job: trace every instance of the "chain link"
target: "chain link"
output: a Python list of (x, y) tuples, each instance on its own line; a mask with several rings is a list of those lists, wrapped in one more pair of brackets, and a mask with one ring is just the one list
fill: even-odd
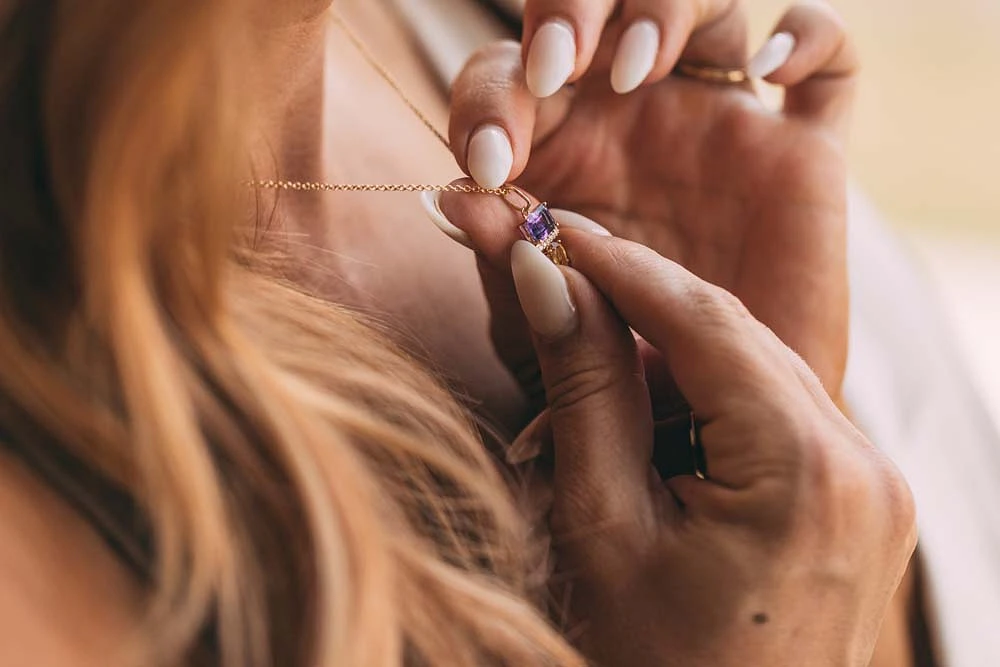
[(512, 192), (511, 188), (507, 186), (496, 188), (485, 188), (475, 185), (458, 184), (440, 185), (418, 184), (339, 184), (320, 182), (273, 180), (252, 180), (247, 182), (248, 187), (256, 189), (298, 191), (355, 192), (448, 192), (489, 194), (504, 197)]
[(431, 121), (411, 100), (405, 93), (402, 87), (388, 70), (375, 57), (367, 48), (360, 38), (336, 12), (331, 12), (333, 20), (349, 40), (357, 51), (368, 64), (385, 82), (396, 94), (399, 98), (424, 125), (439, 141), (444, 147), (450, 151), (450, 142), (434, 125)]
[[(484, 188), (477, 185), (454, 184), (446, 185), (406, 184), (339, 184), (320, 182), (276, 180), (252, 180), (247, 182), (248, 187), (255, 189), (320, 192), (448, 192), (489, 194), (505, 197), (513, 191), (508, 185), (497, 188)], [(409, 98), (388, 70), (382, 66), (365, 46), (361, 39), (357, 36), (337, 13), (331, 12), (333, 20), (372, 69), (390, 86), (400, 99), (422, 123), (442, 144), (446, 149), (450, 150), (450, 145), (447, 139), (434, 125), (430, 120)]]

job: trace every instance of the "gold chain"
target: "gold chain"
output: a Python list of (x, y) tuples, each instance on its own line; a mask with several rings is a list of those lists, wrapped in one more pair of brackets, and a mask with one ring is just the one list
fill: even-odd
[[(446, 185), (408, 184), (339, 184), (319, 182), (276, 180), (248, 180), (248, 186), (255, 189), (300, 191), (323, 192), (450, 192), (490, 194), (505, 197), (513, 191), (508, 185), (497, 188), (484, 188), (477, 185), (452, 184)], [(430, 120), (410, 99), (388, 70), (381, 65), (360, 39), (336, 12), (331, 12), (332, 19), (372, 69), (383, 79), (399, 98), (433, 135), (450, 151), (450, 145), (447, 139), (434, 125)]]
[(430, 120), (408, 97), (401, 86), (392, 75), (374, 56), (367, 48), (358, 36), (336, 12), (331, 12), (333, 20), (363, 58), (369, 65), (386, 83), (396, 93), (399, 98), (440, 142), (444, 147), (450, 151), (450, 144), (448, 140), (434, 125)]
[(307, 191), (371, 192), (448, 192), (489, 194), (503, 196), (511, 194), (512, 190), (508, 185), (497, 188), (484, 188), (478, 185), (456, 184), (440, 185), (418, 184), (338, 184), (319, 182), (276, 180), (248, 180), (247, 185), (252, 188), (274, 190)]

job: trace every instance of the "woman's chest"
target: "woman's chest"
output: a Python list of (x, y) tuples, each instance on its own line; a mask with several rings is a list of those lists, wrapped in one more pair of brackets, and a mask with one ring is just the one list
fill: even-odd
[[(416, 193), (357, 193), (301, 194), (286, 202), (285, 243), (294, 260), (296, 279), (322, 296), (357, 307), (383, 320), (410, 349), (480, 405), (487, 417), (513, 432), (519, 425), (523, 411), (519, 391), (493, 352), (488, 335), (488, 315), (472, 253), (441, 234), (426, 218)], [(363, 6), (355, 2), (342, 9), (345, 20), (394, 79), (400, 90), (384, 80), (340, 31), (332, 30), (324, 88), (321, 170), (325, 180), (340, 183), (400, 184), (443, 184), (462, 176), (451, 154), (400, 97), (402, 92), (439, 131), (446, 132), (447, 112), (445, 95), (402, 24), (378, 2)]]

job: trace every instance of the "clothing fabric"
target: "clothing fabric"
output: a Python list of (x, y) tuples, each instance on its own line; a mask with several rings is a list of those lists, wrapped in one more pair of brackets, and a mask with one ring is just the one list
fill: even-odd
[[(859, 427), (897, 463), (909, 481), (916, 498), (928, 603), (925, 611), (934, 636), (938, 662), (944, 667), (986, 667), (1000, 665), (1000, 436), (962, 363), (955, 341), (918, 267), (857, 187), (851, 187), (849, 222), (849, 257), (852, 293), (851, 349), (844, 394)], [(524, 0), (495, 0), (496, 12), (477, 0), (392, 0), (426, 53), (446, 91), (471, 53), (488, 40), (513, 36), (498, 12), (515, 17)]]

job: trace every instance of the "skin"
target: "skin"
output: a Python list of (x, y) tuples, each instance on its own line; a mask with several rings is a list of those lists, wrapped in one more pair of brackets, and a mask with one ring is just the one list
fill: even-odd
[[(744, 89), (719, 90), (686, 80), (644, 87), (627, 100), (612, 95), (605, 84), (610, 53), (598, 50), (604, 18), (599, 11), (578, 26), (594, 45), (595, 65), (579, 62), (577, 96), (569, 105), (564, 95), (539, 105), (514, 84), (524, 54), (506, 44), (478, 56), (456, 89), (450, 134), (461, 166), (469, 135), (483, 120), (505, 121), (518, 113), (531, 119), (505, 123), (515, 148), (515, 174), (531, 162), (519, 182), (555, 204), (585, 211), (621, 235), (640, 240), (683, 262), (703, 277), (728, 287), (814, 366), (831, 394), (838, 394), (845, 360), (846, 309), (841, 238), (829, 244), (814, 242), (842, 225), (843, 138), (854, 70), (850, 51), (841, 61), (833, 53), (775, 74), (771, 80), (793, 87), (787, 115), (769, 113)], [(534, 414), (485, 337), (489, 316), (473, 273), (473, 257), (428, 226), (410, 196), (355, 196), (284, 199), (283, 223), (295, 245), (288, 246), (299, 265), (298, 279), (324, 295), (380, 314), (408, 345), (475, 399), (481, 413), (513, 435)], [(358, 180), (447, 182), (455, 166), (338, 34), (316, 31), (310, 37), (331, 50), (305, 69), (299, 56), (275, 59), (277, 75), (265, 83), (276, 112), (270, 133), (282, 171), (317, 180)], [(396, 77), (406, 83), (407, 94), (443, 128), (448, 109), (403, 28), (379, 3), (343, 3), (337, 8)], [(730, 65), (745, 61), (747, 47), (738, 12), (686, 46), (699, 61)], [(890, 611), (873, 665), (910, 664), (904, 622), (907, 608), (906, 585)], [(623, 158), (649, 137), (616, 133), (639, 118), (656, 124), (657, 143), (691, 158), (632, 169)], [(530, 379), (521, 388), (540, 389), (529, 338), (518, 334), (515, 340), (494, 340), (507, 367)], [(465, 104), (482, 85), (479, 66), (491, 70), (487, 80), (501, 81), (500, 95), (517, 98), (507, 114), (495, 95), (483, 105)], [(699, 252), (715, 239), (743, 235), (749, 230), (752, 242), (720, 254)], [(493, 323), (507, 331), (525, 331), (519, 310), (508, 292), (508, 308)], [(829, 45), (842, 32), (836, 17), (823, 15), (818, 45)], [(744, 252), (768, 269), (754, 276), (731, 273)], [(561, 166), (582, 161), (596, 184), (570, 178)], [(526, 40), (550, 8), (530, 2)], [(797, 265), (785, 263), (775, 238), (795, 243)], [(668, 54), (663, 54), (648, 84), (669, 71)], [(693, 136), (715, 140), (717, 145), (685, 141), (687, 127), (699, 129)], [(599, 148), (576, 137), (612, 136)], [(315, 82), (327, 71), (326, 95), (318, 94)], [(781, 169), (759, 169), (762, 156)], [(420, 156), (419, 169), (399, 155)], [(305, 72), (301, 80), (289, 81), (287, 71)], [(640, 202), (633, 208), (615, 207), (621, 201)], [(641, 180), (650, 173), (668, 185)], [(589, 195), (595, 190), (606, 199), (595, 202)], [(776, 285), (782, 300), (769, 301)], [(492, 272), (480, 261), (487, 284)], [(803, 85), (815, 73), (825, 74)]]
[[(799, 43), (788, 62), (768, 79), (786, 88), (785, 108), (774, 112), (759, 101), (750, 86), (720, 86), (667, 75), (679, 59), (722, 67), (740, 66), (747, 61), (746, 26), (740, 2), (645, 2), (640, 15), (660, 23), (665, 39), (656, 66), (642, 88), (623, 96), (610, 89), (609, 72), (617, 41), (635, 12), (626, 2), (622, 17), (605, 24), (611, 6), (604, 2), (556, 2), (539, 0), (526, 5), (525, 46), (498, 42), (478, 53), (455, 84), (451, 133), (459, 162), (463, 164), (468, 137), (485, 122), (500, 124), (512, 138), (516, 182), (550, 205), (588, 215), (618, 236), (638, 241), (677, 261), (702, 278), (730, 290), (814, 368), (831, 395), (839, 397), (847, 355), (847, 290), (844, 227), (846, 216), (846, 171), (844, 144), (857, 67), (853, 48), (836, 14), (817, 2), (793, 8), (779, 23), (775, 31), (795, 33)], [(526, 88), (523, 66), (536, 27), (555, 18), (574, 26), (579, 51), (572, 89), (537, 101)]]
[[(340, 194), (299, 196), (290, 194), (282, 197), (268, 242), (291, 256), (291, 275), (308, 288), (332, 300), (358, 307), (382, 320), (412, 352), (470, 396), (477, 411), (511, 438), (529, 417), (523, 397), (497, 357), (487, 335), (488, 311), (476, 278), (474, 254), (450, 241), (428, 222), (415, 194)], [(276, 172), (301, 180), (404, 183), (416, 182), (447, 183), (459, 173), (449, 152), (428, 133), (337, 31), (325, 23), (309, 33), (293, 35), (299, 46), (271, 58), (273, 75), (264, 75), (258, 85), (270, 123), (265, 129), (257, 163), (270, 165), (277, 161)], [(447, 126), (447, 103), (404, 28), (382, 3), (342, 3), (336, 8), (398, 80), (406, 82), (407, 95), (442, 128)], [(264, 192), (264, 211), (270, 211), (271, 195)]]
[[(564, 281), (577, 310), (564, 327), (532, 335), (548, 400), (553, 446), (550, 519), (557, 574), (573, 581), (568, 620), (583, 650), (595, 663), (627, 666), (785, 664), (868, 665), (883, 617), (916, 542), (913, 502), (902, 476), (842, 415), (806, 364), (727, 292), (705, 282), (641, 245), (566, 229), (566, 242), (573, 250), (575, 269), (548, 269), (547, 282)], [(653, 447), (663, 445), (654, 426), (656, 407), (641, 369), (650, 365), (640, 352), (633, 329), (662, 354), (662, 362), (697, 413), (711, 477), (705, 481), (685, 474), (663, 481), (649, 465)], [(526, 283), (515, 256), (512, 268), (526, 302), (547, 286), (537, 278)], [(486, 207), (463, 219), (474, 243), (492, 238), (478, 229)], [(501, 272), (505, 253), (483, 251)]]
[[(346, 197), (283, 199), (276, 243), (292, 253), (300, 268), (294, 276), (323, 295), (379, 313), (412, 349), (449, 375), (461, 389), (476, 388), (475, 398), (495, 421), (515, 428), (529, 417), (522, 395), (495, 354), (487, 336), (488, 310), (475, 278), (475, 259), (430, 228), (412, 198)], [(370, 180), (444, 182), (454, 174), (453, 163), (416, 124), (408, 130), (409, 112), (397, 106), (342, 39), (328, 33), (319, 18), (324, 2), (303, 2), (299, 14), (291, 7), (269, 39), (275, 46), (270, 64), (259, 73), (264, 117), (268, 119), (260, 154), (272, 158), (282, 172), (302, 179), (346, 180), (371, 174)], [(17, 627), (15, 616), (34, 620), (36, 631), (44, 626), (47, 633), (17, 632), (20, 642), (5, 644), (8, 650), (30, 651), (36, 664), (91, 664), (110, 664), (105, 643), (128, 633), (128, 619), (134, 617), (134, 590), (116, 562), (79, 518), (7, 461), (0, 461), (0, 479), (12, 495), (0, 504), (0, 543), (11, 545), (0, 556), (7, 563), (35, 563), (29, 571), (5, 570), (34, 585), (50, 578), (52, 591), (65, 591), (80, 604), (64, 604), (53, 617), (51, 605), (38, 606), (37, 588), (16, 587), (0, 600), (0, 627)], [(399, 78), (408, 82), (408, 93), (433, 116), (444, 118), (444, 104), (404, 37), (403, 29), (376, 3), (352, 3), (339, 8)], [(85, 617), (95, 626), (88, 638), (80, 638), (70, 628)], [(337, 63), (335, 75), (328, 78), (325, 96), (316, 85), (328, 70), (328, 61)], [(75, 569), (55, 558), (61, 553), (77, 553), (83, 548), (84, 557), (76, 557)], [(10, 522), (6, 519), (23, 515), (25, 505), (38, 514), (34, 521)], [(398, 155), (420, 155), (418, 169)], [(382, 105), (361, 104), (372, 97), (383, 100)], [(345, 131), (345, 117), (359, 124)], [(65, 572), (67, 579), (51, 578), (57, 572)], [(59, 526), (52, 536), (46, 526)]]
[(0, 450), (0, 664), (46, 667), (113, 667), (127, 664), (123, 650), (129, 636), (138, 631), (134, 620), (142, 616), (141, 593), (131, 574), (107, 547), (88, 522), (19, 462)]

